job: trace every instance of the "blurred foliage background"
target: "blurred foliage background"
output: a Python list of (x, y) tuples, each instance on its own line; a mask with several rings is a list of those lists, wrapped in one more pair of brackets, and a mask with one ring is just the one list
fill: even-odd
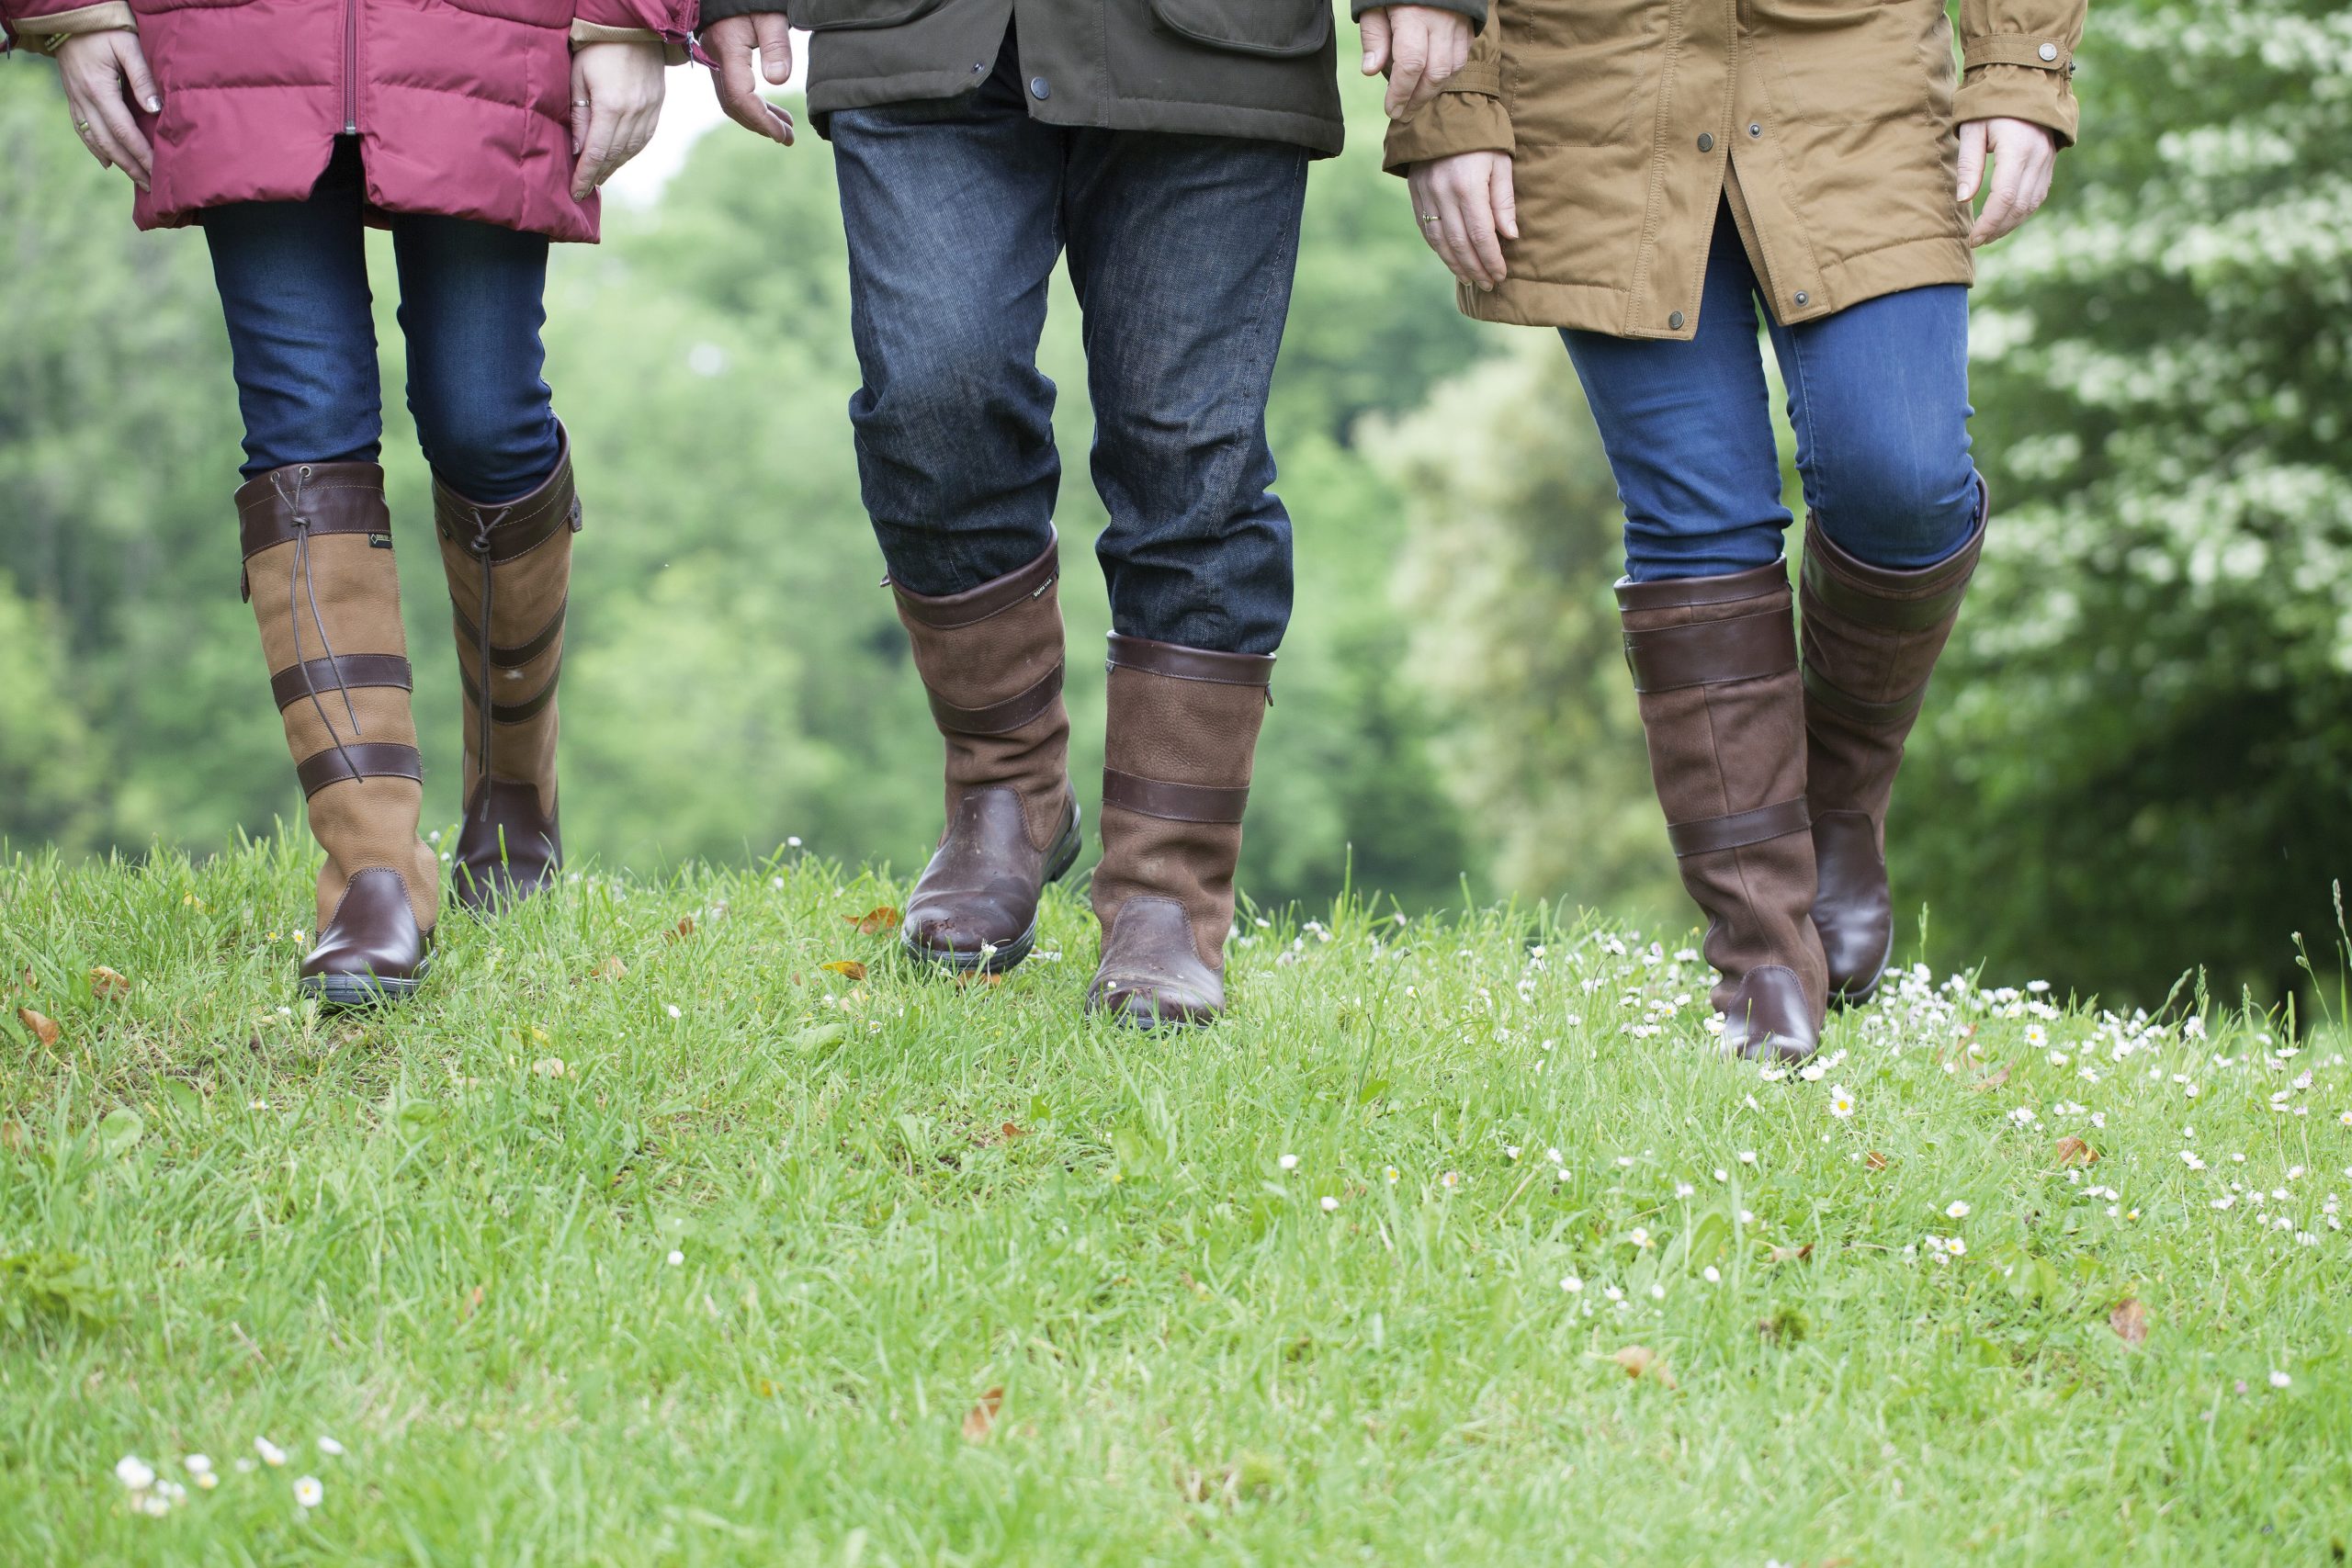
[[(2297, 988), (2296, 934), (2324, 962), (2339, 935), (2330, 885), (2352, 868), (2352, 16), (2333, 0), (2101, 0), (2080, 61), (2085, 133), (2035, 223), (1985, 256), (1975, 319), (1975, 439), (1997, 506), (1986, 564), (1917, 741), (1893, 820), (1897, 904), (1924, 913), (1904, 953), (2153, 1006), (2186, 973), (2270, 1000)], [(1345, 884), (1418, 906), (1503, 897), (1591, 904), (1679, 929), (1694, 918), (1676, 892), (1619, 653), (1610, 587), (1620, 563), (1614, 490), (1556, 338), (1462, 321), (1396, 182), (1377, 171), (1378, 94), (1357, 83), (1351, 152), (1315, 169), (1296, 300), (1272, 418), (1299, 544), (1300, 599), (1254, 789), (1244, 886), (1258, 903), (1326, 903)], [(937, 827), (936, 746), (861, 512), (843, 407), (856, 382), (830, 157), (813, 136), (787, 153), (725, 128), (701, 139), (654, 204), (610, 209), (603, 247), (557, 247), (549, 305), (549, 377), (574, 435), (585, 506), (564, 699), (566, 840), (576, 854), (652, 871), (687, 857), (763, 857), (795, 836), (811, 852), (918, 866)], [(300, 807), (236, 578), (234, 394), (202, 241), (191, 232), (134, 233), (122, 185), (81, 152), (46, 62), (0, 62), (0, 832), (11, 846), (137, 853), (159, 840), (201, 849), (297, 818)], [(458, 700), (423, 468), (395, 394), (386, 438), (428, 767), (428, 818), (456, 817)], [(1099, 779), (1103, 593), (1083, 556), (1102, 519), (1082, 462), (1090, 436), (1074, 302), (1062, 291), (1043, 353), (1063, 398), (1065, 586), (1081, 795)], [(402, 380), (388, 254), (378, 256), (386, 386)]]

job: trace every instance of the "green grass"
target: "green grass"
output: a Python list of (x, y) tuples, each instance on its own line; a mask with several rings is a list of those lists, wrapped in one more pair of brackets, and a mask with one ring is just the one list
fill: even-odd
[[(311, 863), (278, 842), (198, 864), (0, 866), (7, 992), (0, 1093), (0, 1562), (518, 1563), (2247, 1562), (2341, 1562), (2352, 1529), (2352, 1250), (2335, 1194), (2352, 1196), (2352, 1079), (2340, 1033), (2205, 1010), (2205, 1037), (1925, 980), (1832, 1028), (1822, 1082), (1770, 1081), (1709, 1055), (1703, 967), (1596, 924), (1505, 911), (1410, 923), (1346, 907), (1326, 924), (1255, 926), (1233, 960), (1235, 1014), (1215, 1032), (1140, 1037), (1079, 1017), (1095, 939), (1081, 901), (1057, 895), (1038, 959), (999, 986), (961, 988), (910, 971), (850, 919), (904, 888), (813, 860), (660, 883), (590, 876), (494, 925), (450, 917), (428, 997), (380, 1020), (322, 1019), (290, 996)], [(153, 1517), (114, 1472), (131, 1454), (185, 1483), (187, 1453), (211, 1455), (220, 1483)], [(2109, 1326), (2125, 1298), (2145, 1304), (2144, 1346)], [(284, 1468), (238, 1469), (261, 1436), (289, 1451)], [(2103, 1157), (2070, 1171), (2052, 1148), (2071, 1134)], [(1611, 1357), (1641, 1346), (1665, 1374), (1631, 1378)], [(59, 1026), (47, 1046), (14, 1015), (27, 1005)], [(127, 976), (127, 995), (93, 993), (98, 964)], [(324, 1483), (314, 1511), (292, 1501), (300, 1474)]]

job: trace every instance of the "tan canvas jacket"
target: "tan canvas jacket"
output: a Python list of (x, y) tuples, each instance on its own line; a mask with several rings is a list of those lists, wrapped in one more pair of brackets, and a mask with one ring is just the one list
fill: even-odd
[(1720, 206), (1727, 201), (1780, 322), (1799, 323), (1900, 288), (1973, 280), (1967, 211), (1954, 199), (1959, 123), (1999, 116), (2041, 123), (2071, 145), (2078, 125), (2072, 71), (2088, 0), (1962, 0), (1959, 66), (1942, 0), (1496, 0), (1467, 63), (1438, 98), (1389, 131), (1385, 163), (1398, 174), (1420, 161), (1481, 149), (1512, 152), (1521, 239), (1503, 245), (1510, 276), (1491, 294), (1463, 288), (1460, 307), (1477, 319), (1681, 340), (1695, 333), (1707, 251)]

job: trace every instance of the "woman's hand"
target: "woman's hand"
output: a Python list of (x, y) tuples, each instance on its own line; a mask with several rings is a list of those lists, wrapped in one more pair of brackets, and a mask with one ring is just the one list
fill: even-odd
[(571, 191), (574, 200), (583, 200), (649, 143), (657, 127), (664, 94), (664, 48), (659, 41), (588, 42), (573, 51), (571, 65), (572, 150), (578, 160)]
[(1458, 11), (1424, 5), (1395, 5), (1366, 9), (1360, 21), (1363, 46), (1362, 73), (1367, 76), (1390, 73), (1385, 106), (1390, 118), (1396, 119), (1431, 100), (1465, 62), (1475, 32), (1467, 17)]
[(150, 115), (161, 109), (161, 100), (135, 32), (126, 28), (70, 36), (55, 51), (77, 132), (86, 148), (103, 167), (120, 166), (141, 192), (151, 188), (153, 150), (138, 125), (130, 106), (134, 101)]
[(2045, 201), (2052, 182), (2057, 149), (2053, 133), (2040, 125), (2015, 118), (1996, 118), (1965, 122), (1960, 128), (1958, 199), (1963, 206), (1973, 201), (1981, 187), (1988, 152), (1994, 168), (1990, 191), (1968, 238), (1971, 246), (1983, 246), (2016, 230)]
[(1513, 186), (1513, 161), (1509, 153), (1483, 150), (1416, 164), (1408, 172), (1408, 185), (1423, 238), (1462, 282), (1489, 292), (1508, 276), (1499, 240), (1519, 238)]
[[(738, 15), (713, 22), (698, 34), (704, 51), (713, 62), (715, 89), (724, 112), (740, 126), (787, 147), (794, 143), (795, 127), (792, 117), (760, 96), (759, 80), (763, 75), (770, 85), (782, 86), (791, 79), (794, 59), (787, 19), (781, 10)], [(760, 64), (756, 73), (752, 64), (755, 51)]]

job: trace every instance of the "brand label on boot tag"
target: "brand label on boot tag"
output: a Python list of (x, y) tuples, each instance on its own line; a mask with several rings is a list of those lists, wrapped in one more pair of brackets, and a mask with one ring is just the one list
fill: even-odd
[(387, 533), (372, 533), (368, 536), (369, 547), (377, 549), (390, 549), (393, 547), (392, 536)]

